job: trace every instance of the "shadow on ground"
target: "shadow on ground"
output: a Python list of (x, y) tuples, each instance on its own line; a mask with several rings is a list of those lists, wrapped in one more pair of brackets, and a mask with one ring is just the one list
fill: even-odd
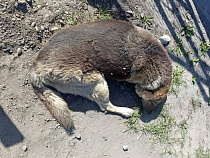
[[(108, 83), (110, 94), (110, 100), (114, 105), (122, 107), (126, 107), (133, 108), (137, 106), (141, 106), (141, 99), (136, 93), (134, 84), (129, 83), (125, 82), (120, 82), (109, 80), (108, 79)], [(97, 104), (89, 100), (79, 96), (72, 95), (66, 94), (68, 95), (64, 95), (64, 99), (66, 100), (71, 110), (77, 112), (81, 112), (85, 113), (88, 111), (93, 110), (98, 112), (102, 112)], [(150, 114), (148, 114), (145, 112), (144, 111), (140, 119), (144, 122), (149, 122), (152, 120), (156, 119), (159, 115), (166, 101), (166, 98), (161, 104), (157, 106), (155, 110)], [(119, 114), (108, 112), (108, 114), (112, 114), (117, 115)]]
[[(113, 104), (117, 106), (128, 107), (132, 108), (133, 107), (141, 104), (141, 100), (135, 92), (135, 90), (134, 85), (126, 82), (120, 82), (109, 80), (108, 79), (108, 83), (110, 94), (110, 100)], [(101, 111), (98, 105), (97, 104), (79, 96), (69, 95), (64, 95), (64, 97), (67, 102), (69, 106), (72, 111), (77, 111), (85, 113), (90, 110)]]
[(9, 147), (18, 143), (22, 142), (24, 138), (20, 131), (17, 128), (7, 115), (4, 111), (2, 107), (0, 105), (0, 141), (5, 147)]
[[(202, 95), (203, 99), (207, 102), (209, 102), (209, 96), (208, 92), (205, 91), (204, 86), (204, 85), (208, 87), (209, 87), (209, 81), (210, 77), (209, 74), (210, 70), (210, 66), (206, 64), (206, 62), (202, 59), (199, 57), (201, 56), (198, 51), (198, 48), (195, 47), (195, 41), (192, 40), (192, 38), (186, 38), (186, 39), (190, 46), (193, 51), (195, 57), (200, 59), (198, 63), (197, 67), (199, 66), (200, 67), (202, 72), (198, 73), (195, 69), (195, 65), (194, 65), (190, 62), (189, 55), (186, 53), (190, 50), (188, 50), (183, 46), (182, 48), (183, 58), (173, 53), (170, 53), (170, 57), (171, 57), (173, 61), (181, 65), (182, 66), (194, 76), (197, 78), (196, 83), (198, 86)], [(202, 13), (199, 6), (201, 4), (198, 2), (194, 2), (194, 0), (191, 4), (189, 0), (183, 1), (179, 1), (179, 4), (175, 3), (173, 0), (169, 0), (170, 5), (172, 6), (172, 10), (178, 21), (181, 26), (183, 26), (186, 21), (185, 20), (181, 15), (178, 5), (181, 4), (181, 5), (191, 16), (193, 20), (194, 26), (195, 24), (195, 29), (198, 33), (200, 37), (201, 37), (200, 42), (205, 42), (206, 40), (204, 37), (202, 29), (199, 24), (199, 22), (197, 18), (196, 19), (196, 14), (198, 14), (202, 24), (209, 39), (210, 35), (210, 26), (206, 24), (210, 24), (210, 19), (207, 19)], [(159, 12), (164, 20), (166, 25), (167, 25), (168, 29), (175, 40), (177, 40), (180, 35), (176, 33), (173, 25), (170, 21), (166, 11), (165, 10), (166, 7), (163, 5), (165, 4), (160, 1), (154, 1), (159, 11)], [(209, 3), (204, 7), (209, 8), (210, 8), (210, 1)], [(209, 51), (205, 57), (209, 57), (210, 53)], [(195, 6), (196, 10), (192, 8)], [(202, 76), (199, 74), (203, 74)]]
[(125, 11), (122, 6), (121, 6), (117, 0), (87, 0), (88, 4), (95, 8), (97, 8), (99, 10), (105, 10), (110, 11), (114, 18), (117, 19), (123, 20), (127, 20), (127, 16)]

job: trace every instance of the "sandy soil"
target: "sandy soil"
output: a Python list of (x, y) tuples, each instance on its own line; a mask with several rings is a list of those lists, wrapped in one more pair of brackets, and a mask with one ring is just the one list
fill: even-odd
[[(199, 157), (198, 152), (203, 152), (205, 158), (210, 157), (210, 137), (210, 117), (209, 98), (210, 72), (209, 51), (202, 56), (199, 48), (202, 41), (209, 42), (210, 34), (210, 2), (198, 0), (175, 1), (169, 0), (154, 1), (150, 0), (132, 0), (134, 1), (114, 0), (101, 1), (93, 0), (64, 0), (60, 1), (40, 0), (27, 1), (23, 0), (1, 0), (0, 5), (0, 157), (5, 158), (52, 158), (134, 158), (189, 157)], [(95, 20), (103, 18), (104, 12), (100, 12), (100, 7), (109, 9), (114, 18), (130, 21), (139, 26), (147, 28), (157, 37), (166, 34), (170, 35), (172, 40), (168, 47), (170, 50), (176, 46), (176, 41), (179, 36), (182, 38), (182, 45), (181, 49), (183, 54), (179, 55), (175, 52), (169, 52), (174, 63), (175, 71), (177, 64), (183, 68), (183, 72), (181, 85), (176, 87), (177, 93), (169, 93), (165, 107), (170, 117), (174, 118), (179, 126), (172, 126), (168, 134), (169, 140), (163, 143), (153, 139), (152, 134), (148, 133), (130, 131), (125, 123), (127, 119), (117, 115), (101, 112), (96, 104), (83, 98), (70, 95), (65, 95), (72, 113), (76, 129), (75, 133), (69, 136), (57, 123), (38, 99), (34, 93), (30, 84), (30, 68), (31, 62), (49, 37), (55, 32), (64, 27)], [(117, 82), (109, 81), (109, 85), (111, 94), (111, 101), (116, 105), (133, 107), (141, 102), (135, 93), (133, 85), (122, 82)], [(156, 118), (158, 112), (154, 112), (151, 116), (144, 116), (140, 119), (138, 125), (140, 129), (148, 125), (158, 122), (161, 117), (161, 114)], [(186, 23), (194, 27), (194, 34), (189, 39), (181, 35), (182, 25)], [(140, 19), (144, 16), (149, 16), (153, 17), (152, 26), (145, 25)], [(196, 57), (200, 59), (198, 62), (191, 63), (189, 60)], [(195, 84), (192, 83), (192, 76), (196, 77)], [(124, 151), (122, 146), (128, 146), (128, 150)], [(146, 120), (152, 120), (148, 123), (145, 123)], [(181, 127), (183, 121), (184, 123), (184, 128)], [(175, 142), (173, 138), (177, 138)]]

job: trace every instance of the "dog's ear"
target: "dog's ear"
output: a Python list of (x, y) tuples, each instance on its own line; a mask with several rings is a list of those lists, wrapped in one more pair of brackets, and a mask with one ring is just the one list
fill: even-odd
[(148, 91), (144, 91), (142, 95), (142, 98), (146, 100), (153, 100), (155, 97), (153, 93)]

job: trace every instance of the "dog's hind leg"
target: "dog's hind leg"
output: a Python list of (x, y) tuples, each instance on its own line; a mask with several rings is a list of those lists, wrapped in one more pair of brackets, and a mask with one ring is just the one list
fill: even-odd
[(134, 110), (126, 107), (118, 107), (112, 104), (109, 99), (109, 91), (108, 86), (106, 81), (103, 76), (102, 78), (94, 87), (92, 91), (91, 98), (88, 98), (94, 101), (99, 105), (101, 110), (103, 111), (107, 111), (120, 114), (127, 117), (131, 116), (134, 112)]

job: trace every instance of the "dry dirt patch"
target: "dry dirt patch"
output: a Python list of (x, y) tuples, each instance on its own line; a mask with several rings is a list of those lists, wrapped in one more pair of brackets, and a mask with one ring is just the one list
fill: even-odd
[[(15, 0), (1, 0), (0, 5), (0, 116), (0, 157), (10, 158), (25, 157), (88, 158), (103, 157), (118, 158), (129, 157), (133, 158), (164, 157), (189, 157), (206, 158), (210, 157), (209, 149), (210, 143), (209, 133), (210, 129), (209, 90), (209, 76), (210, 68), (208, 47), (210, 34), (209, 28), (210, 16), (210, 2), (197, 0), (177, 1), (167, 0), (155, 1), (149, 0), (145, 1), (139, 0), (128, 1), (114, 0), (100, 1), (98, 0), (70, 1), (65, 0), (61, 1), (38, 0), (34, 1)], [(174, 50), (169, 54), (174, 62), (174, 84), (165, 106), (158, 118), (145, 124), (145, 119), (139, 120), (138, 127), (139, 132), (129, 131), (125, 123), (126, 119), (116, 115), (102, 113), (98, 108), (96, 104), (82, 98), (73, 96), (66, 96), (70, 106), (77, 130), (75, 134), (68, 136), (65, 132), (57, 123), (48, 112), (32, 91), (29, 75), (31, 62), (47, 39), (55, 32), (64, 27), (98, 19), (113, 18), (132, 21), (135, 24), (150, 30), (157, 38), (166, 33), (173, 39), (167, 49)], [(135, 94), (132, 85), (121, 83), (109, 82), (111, 93), (111, 99), (115, 104), (133, 106), (139, 103), (139, 99)], [(79, 109), (77, 105), (81, 105)], [(124, 150), (128, 147), (127, 151)]]

